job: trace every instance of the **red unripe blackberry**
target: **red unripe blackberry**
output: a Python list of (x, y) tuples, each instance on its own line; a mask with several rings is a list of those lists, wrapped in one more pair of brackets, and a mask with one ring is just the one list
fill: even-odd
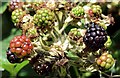
[(111, 54), (109, 54), (106, 52), (102, 54), (96, 61), (97, 65), (101, 66), (103, 69), (108, 69), (112, 67), (114, 65), (115, 61)]
[(90, 9), (89, 8), (88, 13), (90, 16), (94, 16), (93, 11), (94, 10)]
[(13, 53), (15, 53), (18, 57), (22, 57), (26, 56), (30, 54), (33, 48), (32, 44), (31, 43), (30, 39), (23, 35), (24, 36), (17, 36), (13, 38), (10, 42), (10, 46), (8, 47), (10, 47), (10, 51)]
[(89, 24), (89, 27), (86, 32), (83, 38), (83, 42), (85, 43), (86, 47), (93, 51), (96, 51), (104, 46), (104, 44), (107, 40), (107, 33), (104, 29), (104, 28), (93, 22)]
[(20, 58), (19, 58), (13, 53), (9, 50), (11, 49), (9, 47), (6, 53), (7, 57), (7, 58), (10, 63), (20, 63), (24, 60)]

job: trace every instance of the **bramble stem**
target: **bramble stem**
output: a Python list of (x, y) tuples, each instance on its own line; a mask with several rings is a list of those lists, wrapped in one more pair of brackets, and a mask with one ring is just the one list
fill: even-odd
[(63, 32), (68, 25), (68, 22), (64, 23), (63, 27), (60, 29), (60, 34)]
[(119, 78), (120, 76), (120, 75), (109, 75), (103, 72), (100, 72), (100, 73), (105, 75), (109, 77), (110, 78)]
[(59, 27), (58, 25), (58, 29), (59, 29), (63, 26), (62, 25), (61, 21), (57, 13), (54, 11), (54, 13), (57, 19)]
[(44, 44), (41, 37), (39, 39), (42, 47), (46, 50), (49, 50), (49, 47), (44, 45)]

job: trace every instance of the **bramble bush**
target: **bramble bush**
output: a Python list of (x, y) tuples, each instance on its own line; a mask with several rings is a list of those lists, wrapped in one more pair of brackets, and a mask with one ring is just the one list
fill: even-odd
[(2, 72), (2, 78), (15, 77), (23, 77), (21, 76), (27, 77), (31, 76), (38, 77), (45, 77), (52, 78), (50, 77), (71, 78), (88, 78), (92, 77), (103, 78), (103, 77), (107, 78), (120, 77), (119, 73), (120, 69), (120, 62), (119, 58), (120, 54), (120, 46), (119, 42), (120, 36), (119, 24), (120, 14), (120, 2), (94, 2), (96, 3), (90, 2), (86, 2), (72, 1), (74, 2), (66, 1), (54, 1), (48, 0), (47, 2), (39, 1), (34, 2), (28, 1), (11, 0), (10, 2), (2, 2), (2, 5), (0, 7), (0, 12), (2, 17), (1, 21), (2, 31), (2, 38), (0, 42), (2, 45), (1, 49), (2, 53), (0, 59), (1, 63), (0, 67)]

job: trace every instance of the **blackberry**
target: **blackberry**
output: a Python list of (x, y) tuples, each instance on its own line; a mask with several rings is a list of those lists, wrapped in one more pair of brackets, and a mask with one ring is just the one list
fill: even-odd
[(32, 39), (38, 37), (39, 35), (36, 28), (34, 27), (28, 29), (26, 34), (27, 34), (28, 37)]
[(32, 67), (35, 71), (37, 73), (40, 75), (48, 75), (50, 71), (51, 72), (52, 71), (52, 67), (54, 63), (49, 61), (45, 61), (45, 58), (44, 58), (46, 54), (42, 53), (38, 53), (37, 55), (33, 57), (30, 61), (30, 63), (32, 66)]
[(100, 16), (102, 14), (102, 10), (100, 6), (98, 5), (92, 5), (90, 10), (89, 11), (90, 15), (93, 14), (93, 16)]
[(93, 51), (96, 51), (104, 46), (104, 44), (107, 40), (107, 33), (104, 29), (104, 28), (93, 22), (92, 22), (88, 25), (90, 26), (87, 30), (83, 38), (83, 42), (84, 42), (87, 48)]
[(72, 28), (74, 29), (71, 29), (68, 35), (69, 35), (69, 38), (75, 41), (79, 40), (81, 38), (81, 34), (79, 30), (76, 28)]
[(85, 13), (84, 14), (84, 10), (81, 6), (77, 6), (73, 8), (72, 9), (70, 13), (72, 17), (77, 18), (82, 18), (83, 17)]
[(10, 48), (8, 48), (7, 53), (6, 51), (8, 61), (11, 63), (20, 63), (24, 60), (23, 59), (19, 58), (13, 53), (10, 51)]
[(49, 9), (45, 8), (40, 8), (42, 9), (38, 10), (37, 11), (33, 18), (33, 21), (35, 24), (37, 26), (41, 29), (51, 29), (54, 23), (54, 18), (55, 20), (54, 16), (55, 17), (53, 12)]
[(13, 11), (11, 16), (12, 20), (12, 22), (15, 24), (13, 25), (19, 26), (20, 22), (22, 21), (22, 19), (26, 14), (26, 12), (21, 9), (17, 9)]
[(33, 69), (40, 75), (48, 75), (49, 73), (50, 71), (51, 73), (52, 67), (52, 66), (50, 62), (47, 62), (42, 64), (38, 63), (35, 65), (33, 65)]
[(9, 4), (9, 11), (14, 11), (15, 9), (22, 8), (22, 7), (24, 4), (24, 2), (22, 2), (19, 0), (11, 0)]
[(20, 58), (24, 57), (30, 54), (33, 48), (33, 44), (32, 46), (30, 39), (23, 35), (21, 36), (17, 36), (13, 38), (10, 42), (10, 46), (9, 44), (10, 50), (13, 54), (14, 53)]
[(108, 69), (112, 67), (113, 66), (115, 61), (114, 60), (114, 59), (111, 54), (109, 54), (106, 52), (102, 54), (96, 61), (96, 63), (104, 69)]

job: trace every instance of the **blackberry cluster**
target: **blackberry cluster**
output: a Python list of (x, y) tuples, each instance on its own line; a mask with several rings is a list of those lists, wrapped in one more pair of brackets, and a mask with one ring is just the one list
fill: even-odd
[(42, 29), (47, 29), (51, 28), (51, 27), (54, 22), (55, 17), (54, 19), (54, 14), (50, 9), (44, 8), (39, 9), (41, 10), (37, 10), (37, 11), (33, 18), (33, 21), (35, 24), (36, 25)]
[(21, 58), (30, 54), (33, 48), (33, 44), (32, 46), (30, 39), (23, 35), (21, 36), (17, 36), (13, 38), (10, 42), (10, 46), (8, 47), (10, 47), (10, 51), (13, 53), (14, 53), (19, 57)]
[(32, 67), (35, 71), (37, 73), (40, 75), (48, 75), (52, 70), (53, 63), (48, 61), (45, 61), (44, 59), (44, 55), (41, 53), (40, 53), (35, 56), (30, 60), (30, 65), (31, 63)]
[(96, 51), (104, 46), (104, 44), (107, 40), (107, 33), (104, 29), (104, 28), (100, 26), (93, 22), (89, 24), (89, 27), (86, 32), (83, 38), (83, 42), (85, 43), (86, 47), (93, 51)]
[(7, 53), (6, 51), (8, 61), (11, 63), (20, 63), (24, 60), (23, 59), (19, 58), (13, 53), (10, 51), (10, 48), (8, 48)]
[(109, 54), (106, 52), (102, 54), (96, 61), (96, 63), (100, 66), (105, 69), (107, 69), (111, 68), (114, 64), (114, 60), (111, 54)]

